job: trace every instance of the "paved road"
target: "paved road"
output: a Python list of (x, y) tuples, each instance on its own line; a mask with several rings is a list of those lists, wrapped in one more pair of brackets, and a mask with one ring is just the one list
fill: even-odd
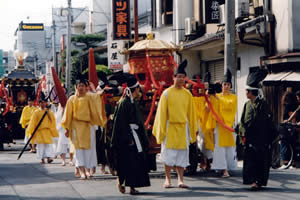
[[(102, 175), (98, 173), (92, 180), (79, 180), (74, 177), (73, 171), (73, 167), (68, 166), (62, 167), (58, 158), (53, 164), (40, 165), (34, 154), (26, 152), (18, 162), (16, 159), (21, 148), (21, 144), (17, 144), (6, 150), (0, 152), (0, 200), (18, 200), (22, 199), (31, 200), (74, 200), (83, 199), (90, 200), (113, 199), (142, 199), (146, 200), (153, 199), (206, 199), (216, 200), (227, 199), (282, 199), (286, 200), (295, 199), (300, 199), (300, 169), (278, 170), (271, 170), (269, 185), (265, 190), (256, 192), (249, 191), (247, 186), (242, 185), (241, 168), (233, 173), (233, 177), (227, 178), (220, 178), (213, 174), (206, 174), (198, 171), (197, 175), (190, 177), (185, 177), (186, 183), (192, 188), (186, 189), (173, 188), (171, 189), (163, 189), (162, 185), (164, 178), (161, 164), (158, 165), (158, 171), (151, 174), (151, 187), (144, 188), (140, 188), (141, 195), (136, 196), (132, 196), (128, 194), (120, 194), (116, 187), (115, 177), (108, 175)], [(176, 185), (176, 178), (174, 174), (172, 181)]]

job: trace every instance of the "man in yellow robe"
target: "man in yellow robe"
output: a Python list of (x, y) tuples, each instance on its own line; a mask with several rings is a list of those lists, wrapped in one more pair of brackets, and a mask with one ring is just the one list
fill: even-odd
[(51, 110), (48, 110), (47, 105), (48, 104), (44, 94), (42, 92), (41, 94), (39, 104), (40, 108), (35, 111), (34, 112), (30, 120), (27, 130), (29, 136), (31, 136), (33, 133), (35, 129), (41, 120), (45, 112), (47, 111), (46, 115), (43, 119), (32, 139), (37, 142), (37, 158), (41, 160), (41, 164), (45, 163), (44, 159), (47, 158), (47, 162), (50, 163), (54, 160), (51, 159), (55, 156), (54, 155), (53, 143), (52, 138), (54, 137), (58, 137), (58, 133), (56, 127), (55, 119), (54, 115)]
[(79, 167), (80, 175), (80, 179), (85, 179), (92, 175), (88, 173), (87, 174), (86, 169), (91, 169), (97, 165), (97, 161), (95, 139), (95, 132), (94, 125), (96, 125), (104, 127), (107, 121), (105, 111), (103, 100), (103, 91), (99, 91), (96, 93), (87, 93), (89, 84), (85, 79), (79, 79), (76, 84), (76, 94), (72, 96), (68, 99), (63, 118), (62, 123), (63, 128), (66, 130), (66, 136), (70, 138), (75, 148), (75, 154), (76, 164), (77, 170)]
[[(228, 130), (218, 123), (215, 133), (215, 148), (213, 158), (212, 169), (218, 170), (222, 170), (222, 177), (229, 177), (230, 175), (227, 170), (232, 170), (236, 169), (237, 165), (236, 152), (235, 137), (235, 133)], [(222, 83), (222, 92), (216, 96), (219, 98), (219, 115), (223, 122), (229, 127), (233, 127), (235, 119), (237, 108), (237, 96), (229, 92), (232, 86), (231, 81), (231, 72), (228, 70)]]
[[(26, 144), (29, 138), (29, 133), (28, 135), (27, 129), (28, 125), (34, 111), (38, 109), (34, 106), (34, 101), (32, 97), (30, 95), (28, 98), (28, 105), (23, 108), (19, 123), (21, 124), (22, 128), (26, 129), (25, 130), (25, 132), (24, 143)], [(34, 141), (31, 141), (30, 145), (29, 143), (30, 151), (30, 152), (35, 153), (36, 153), (36, 145), (35, 143), (34, 145)], [(33, 144), (31, 144), (32, 142)]]
[(157, 143), (162, 145), (161, 154), (161, 158), (165, 168), (166, 178), (163, 186), (166, 188), (172, 187), (171, 182), (170, 171), (172, 167), (175, 167), (178, 175), (178, 187), (183, 188), (187, 188), (188, 186), (184, 184), (183, 179), (184, 168), (189, 165), (189, 144), (195, 142), (196, 140), (197, 127), (196, 114), (194, 110), (194, 105), (192, 95), (188, 90), (184, 88), (186, 73), (184, 70), (187, 64), (186, 60), (180, 64), (174, 77), (174, 85), (165, 90), (161, 96), (155, 118), (153, 129), (153, 135), (156, 137)]

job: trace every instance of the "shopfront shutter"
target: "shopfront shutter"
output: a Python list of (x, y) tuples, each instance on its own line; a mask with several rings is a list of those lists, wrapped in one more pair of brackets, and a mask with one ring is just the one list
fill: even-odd
[(208, 70), (211, 74), (211, 81), (213, 82), (218, 81), (222, 81), (224, 77), (224, 60), (219, 60), (217, 61), (210, 61), (208, 64)]

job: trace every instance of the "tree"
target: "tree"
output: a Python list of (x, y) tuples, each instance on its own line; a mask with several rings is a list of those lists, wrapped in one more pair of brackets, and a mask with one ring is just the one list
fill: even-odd
[[(93, 48), (97, 46), (96, 44), (97, 44), (105, 40), (105, 36), (102, 34), (83, 34), (85, 35), (80, 35), (72, 36), (71, 41), (77, 43), (84, 43), (85, 47), (82, 49), (76, 49), (72, 50), (71, 55), (71, 84), (74, 86), (78, 75), (83, 73), (83, 71), (88, 70), (88, 54), (87, 52), (89, 48)], [(94, 53), (95, 59), (95, 63), (98, 65), (102, 65), (104, 66), (108, 64), (107, 57), (105, 57), (101, 56), (101, 53), (95, 52)], [(66, 64), (65, 59), (66, 61), (66, 54), (63, 50), (61, 59), (62, 59), (61, 65), (61, 69), (64, 69), (61, 74), (61, 79), (63, 83), (65, 80), (65, 68)], [(71, 90), (75, 89), (72, 86)], [(103, 69), (101, 70), (106, 70), (102, 67)]]

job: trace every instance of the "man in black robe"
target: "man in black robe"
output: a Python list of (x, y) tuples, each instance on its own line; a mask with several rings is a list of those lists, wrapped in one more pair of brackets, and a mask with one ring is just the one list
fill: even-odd
[(243, 169), (243, 184), (251, 184), (251, 190), (257, 190), (266, 185), (269, 177), (270, 162), (271, 158), (270, 148), (272, 140), (272, 124), (271, 115), (269, 107), (264, 99), (258, 96), (258, 88), (247, 87), (246, 94), (249, 101), (245, 103), (241, 118), (239, 130), (241, 135), (244, 137), (244, 143), (245, 147)]
[(150, 182), (147, 163), (146, 154), (149, 144), (141, 113), (135, 100), (140, 97), (140, 87), (135, 77), (131, 77), (127, 83), (127, 87), (125, 90), (125, 95), (121, 100), (115, 111), (112, 138), (112, 147), (114, 150), (116, 158), (116, 167), (118, 178), (118, 188), (121, 193), (125, 193), (125, 189), (124, 185), (130, 187), (130, 194), (134, 195), (139, 192), (134, 188), (139, 187), (143, 187), (150, 186)]

